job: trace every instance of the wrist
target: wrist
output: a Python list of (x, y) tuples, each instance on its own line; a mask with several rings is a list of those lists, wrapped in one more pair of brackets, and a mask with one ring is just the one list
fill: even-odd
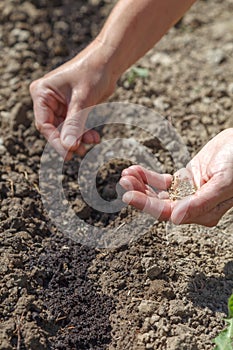
[(118, 50), (106, 40), (99, 35), (94, 40), (95, 44), (98, 48), (98, 50), (100, 58), (101, 63), (103, 64), (112, 81), (116, 84), (117, 81), (127, 68), (123, 67), (122, 67), (120, 58), (118, 56)]

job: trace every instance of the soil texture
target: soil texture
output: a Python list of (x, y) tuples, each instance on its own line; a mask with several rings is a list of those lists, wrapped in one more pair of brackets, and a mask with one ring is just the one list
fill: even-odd
[[(41, 200), (39, 177), (40, 161), (46, 142), (35, 129), (29, 87), (31, 81), (38, 78), (67, 60), (87, 45), (97, 34), (114, 4), (108, 0), (10, 0), (1, 0), (0, 8), (0, 202), (0, 350), (7, 350), (105, 350), (147, 350), (210, 350), (214, 348), (212, 340), (224, 326), (223, 318), (227, 316), (227, 300), (233, 290), (233, 212), (229, 211), (215, 228), (210, 229), (195, 225), (174, 226), (170, 224), (156, 221), (150, 226), (144, 216), (140, 223), (147, 230), (136, 239), (112, 249), (98, 249), (69, 238), (57, 229), (50, 220)], [(109, 101), (130, 102), (155, 110), (167, 119), (182, 137), (192, 157), (210, 139), (224, 129), (233, 126), (233, 4), (231, 0), (198, 1), (184, 17), (136, 66), (147, 69), (149, 74), (144, 77), (130, 75), (127, 71), (119, 81), (115, 92)], [(93, 227), (115, 230), (116, 236), (124, 233), (127, 223), (140, 214), (132, 208), (124, 207), (116, 213), (106, 214), (90, 207), (83, 201), (77, 182), (78, 172), (82, 159), (77, 157), (64, 166), (63, 182), (66, 198), (79, 218)], [(111, 201), (117, 198), (117, 184), (122, 170), (133, 163), (135, 159), (118, 157), (102, 165), (97, 175), (96, 181), (98, 192), (104, 200)], [(176, 165), (158, 140), (145, 136), (141, 143), (164, 167), (166, 171), (173, 173), (176, 169)], [(128, 138), (132, 131), (121, 125), (105, 126), (100, 130), (104, 139), (117, 137)]]

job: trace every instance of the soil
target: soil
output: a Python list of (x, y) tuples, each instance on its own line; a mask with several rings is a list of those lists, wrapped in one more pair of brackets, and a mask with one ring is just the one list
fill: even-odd
[[(227, 316), (227, 300), (233, 289), (233, 220), (232, 211), (228, 212), (216, 227), (210, 229), (195, 225), (177, 226), (155, 221), (150, 228), (144, 220), (141, 224), (149, 228), (138, 239), (111, 249), (99, 249), (82, 244), (65, 236), (53, 226), (42, 204), (38, 177), (41, 155), (46, 143), (42, 136), (36, 131), (33, 120), (32, 104), (28, 90), (29, 83), (54, 68), (85, 47), (97, 33), (113, 4), (107, 0), (49, 0), (1, 0), (0, 5), (0, 71), (1, 75), (0, 92), (0, 201), (1, 205), (0, 220), (0, 350), (86, 349), (181, 350), (209, 350), (214, 348), (212, 340), (224, 326), (223, 318)], [(197, 2), (176, 27), (171, 29), (156, 47), (138, 62), (136, 66), (148, 69), (149, 76), (129, 79), (127, 71), (122, 77), (110, 101), (129, 101), (155, 110), (168, 119), (182, 137), (192, 156), (212, 137), (225, 128), (233, 126), (233, 42), (232, 1), (208, 0)], [(139, 214), (135, 209), (125, 208), (114, 214), (104, 214), (90, 207), (83, 201), (77, 185), (77, 174), (81, 160), (77, 157), (64, 166), (64, 191), (74, 210), (81, 219), (97, 227), (116, 227), (119, 234), (124, 231), (124, 225)], [(115, 187), (122, 169), (135, 162), (130, 159), (121, 159), (110, 160), (99, 170), (96, 182), (99, 194), (108, 201), (115, 199), (117, 195)], [(157, 139), (144, 138), (143, 143), (159, 160), (169, 172), (174, 172), (175, 166)], [(101, 131), (104, 139), (114, 137), (117, 133), (126, 138), (129, 132), (120, 125), (112, 127), (105, 126)]]

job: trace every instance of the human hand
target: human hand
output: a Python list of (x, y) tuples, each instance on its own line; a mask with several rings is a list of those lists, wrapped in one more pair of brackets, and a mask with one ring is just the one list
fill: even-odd
[[(86, 108), (100, 103), (113, 93), (117, 78), (114, 77), (109, 70), (105, 55), (106, 50), (102, 46), (101, 41), (96, 40), (85, 49), (78, 55), (71, 60), (32, 83), (30, 87), (30, 91), (33, 101), (36, 127), (59, 153), (68, 160), (74, 152), (83, 155), (85, 152), (85, 144), (99, 143), (99, 135), (96, 131), (92, 130), (85, 131), (85, 124), (87, 117), (87, 113)], [(62, 128), (59, 132), (58, 126), (64, 122)]]
[(229, 128), (220, 133), (207, 143), (193, 159), (189, 163), (186, 168), (193, 180), (194, 184), (197, 189), (195, 194), (180, 201), (177, 201), (171, 216), (171, 221), (176, 224), (191, 223), (195, 223), (210, 227), (216, 226), (221, 217), (233, 206), (233, 128)]
[(173, 177), (169, 174), (159, 174), (153, 171), (148, 170), (138, 165), (135, 165), (123, 170), (121, 178), (119, 182), (122, 187), (127, 191), (123, 196), (122, 200), (126, 203), (132, 205), (138, 209), (147, 213), (151, 215), (157, 219), (163, 220), (167, 220), (171, 217), (172, 205), (171, 207), (172, 202), (169, 198), (167, 190), (171, 185)]
[[(176, 224), (195, 223), (210, 227), (215, 226), (223, 215), (233, 206), (233, 128), (223, 131), (206, 144), (201, 150), (189, 163), (186, 168), (178, 171), (175, 175), (190, 179), (197, 190), (194, 194), (179, 200), (170, 200), (168, 192), (163, 192), (171, 186), (172, 178), (167, 174), (162, 175), (147, 170), (139, 166), (134, 166), (124, 170), (121, 177), (120, 183), (127, 191), (123, 197), (123, 201), (134, 206), (139, 209), (144, 211), (161, 220), (170, 220)], [(151, 186), (161, 190), (154, 191)]]

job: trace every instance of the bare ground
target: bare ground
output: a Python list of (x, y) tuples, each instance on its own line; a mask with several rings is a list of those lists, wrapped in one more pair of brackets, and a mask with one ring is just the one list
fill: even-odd
[[(69, 1), (64, 0), (42, 1), (3, 0), (0, 4), (0, 70), (1, 74), (0, 93), (0, 166), (1, 239), (0, 246), (0, 350), (21, 349), (37, 350), (48, 349), (111, 349), (206, 350), (213, 349), (212, 340), (222, 328), (227, 311), (227, 299), (233, 291), (233, 222), (232, 211), (226, 214), (216, 228), (209, 229), (194, 225), (176, 227), (156, 222), (136, 241), (111, 250), (97, 249), (84, 246), (69, 239), (52, 227), (41, 202), (38, 178), (40, 159), (45, 143), (34, 127), (31, 101), (28, 90), (30, 81), (41, 76), (73, 55), (88, 43), (96, 34), (111, 8), (110, 1)], [(179, 26), (170, 30), (157, 46), (136, 64), (149, 70), (149, 76), (143, 79), (137, 78), (131, 83), (126, 73), (120, 80), (112, 101), (130, 101), (153, 109), (168, 119), (180, 134), (192, 155), (212, 137), (225, 128), (233, 126), (233, 45), (232, 41), (233, 29), (232, 17), (233, 5), (231, 1), (198, 1), (183, 19)], [(82, 200), (76, 186), (77, 172), (81, 159), (77, 158), (64, 167), (66, 194), (77, 213), (82, 219), (103, 227), (118, 226), (120, 231), (124, 229), (121, 225), (137, 214), (134, 210), (124, 209), (117, 215), (106, 215), (80, 204)], [(109, 201), (115, 197), (113, 178), (117, 181), (123, 168), (129, 165), (129, 160), (113, 160), (100, 171), (97, 182), (100, 193)], [(175, 165), (169, 162), (156, 143), (149, 140), (146, 144), (165, 166), (168, 171), (173, 171)], [(118, 134), (127, 137), (127, 132), (119, 125), (118, 129), (103, 127), (103, 139)]]

